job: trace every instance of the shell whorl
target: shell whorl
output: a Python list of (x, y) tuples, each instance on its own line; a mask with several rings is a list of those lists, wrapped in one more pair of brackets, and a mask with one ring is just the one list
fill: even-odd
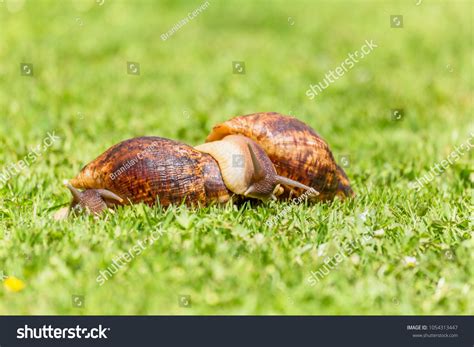
[(131, 203), (137, 203), (141, 202), (151, 205), (159, 201), (161, 205), (178, 204), (184, 202), (189, 205), (206, 205), (212, 202), (224, 202), (230, 199), (230, 194), (223, 181), (216, 161), (209, 155), (198, 151), (189, 146), (176, 141), (157, 137), (140, 137), (123, 141), (113, 146), (83, 168), (75, 178), (70, 180), (70, 184), (76, 188), (83, 189), (107, 189)]

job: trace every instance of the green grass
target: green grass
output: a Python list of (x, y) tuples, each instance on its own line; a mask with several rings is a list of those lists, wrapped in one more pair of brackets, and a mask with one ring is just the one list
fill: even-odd
[[(408, 186), (445, 158), (473, 132), (473, 2), (407, 1), (380, 2), (248, 1), (212, 1), (206, 10), (164, 42), (159, 37), (203, 2), (197, 1), (106, 1), (101, 7), (93, 1), (29, 1), (15, 13), (8, 10), (8, 0), (0, 3), (0, 171), (22, 159), (52, 131), (62, 138), (0, 189), (0, 270), (25, 282), (25, 289), (13, 293), (0, 286), (0, 314), (474, 314), (473, 167), (472, 150), (417, 193)], [(357, 196), (354, 200), (315, 205), (280, 203), (215, 206), (194, 210), (179, 206), (165, 210), (138, 205), (117, 210), (98, 220), (87, 216), (56, 223), (50, 216), (71, 199), (61, 180), (75, 176), (82, 166), (119, 141), (136, 136), (153, 135), (177, 139), (195, 145), (203, 141), (212, 126), (235, 115), (271, 110), (294, 115), (309, 124), (328, 141), (337, 160), (349, 155), (351, 163), (346, 170)], [(367, 38), (375, 41), (379, 47), (313, 100), (304, 95), (310, 84), (320, 82), (327, 71), (339, 65), (349, 53), (359, 49)], [(95, 279), (115, 258), (161, 228), (165, 234), (100, 287)], [(313, 287), (307, 281), (310, 272), (320, 269), (326, 256), (334, 257), (343, 243), (361, 239), (362, 235), (374, 236)], [(265, 225), (265, 220), (289, 208), (289, 212), (272, 229)], [(396, 13), (404, 15), (404, 28), (391, 28), (389, 18)], [(140, 62), (140, 76), (126, 74), (126, 61)], [(232, 74), (232, 61), (246, 61), (246, 75)], [(32, 63), (34, 76), (21, 76), (19, 63)], [(403, 108), (406, 114), (400, 122), (391, 120), (390, 109)], [(85, 295), (85, 308), (77, 308), (72, 305), (71, 295)], [(180, 307), (178, 295), (191, 295), (192, 307)], [(412, 268), (403, 263), (407, 256), (418, 259)], [(385, 234), (375, 237), (373, 232), (382, 228)]]

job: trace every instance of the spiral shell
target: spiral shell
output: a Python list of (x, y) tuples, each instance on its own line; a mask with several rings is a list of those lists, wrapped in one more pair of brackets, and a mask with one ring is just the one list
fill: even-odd
[[(336, 195), (342, 198), (354, 195), (347, 177), (342, 168), (337, 165), (327, 143), (310, 127), (296, 118), (282, 115), (274, 112), (269, 113), (259, 113), (235, 117), (221, 124), (215, 126), (207, 137), (206, 142), (216, 141), (232, 134), (239, 134), (248, 137), (260, 145), (265, 151), (273, 163), (278, 174), (302, 183), (315, 189), (321, 194), (315, 199), (322, 200), (332, 200)], [(292, 189), (292, 196), (302, 195), (302, 189)], [(283, 197), (288, 197), (291, 190), (287, 188)]]
[(76, 178), (69, 181), (72, 186), (79, 189), (106, 189), (118, 195), (128, 203), (145, 203), (152, 206), (158, 199), (162, 206), (185, 203), (189, 205), (207, 205), (213, 202), (223, 203), (230, 199), (231, 193), (225, 186), (217, 163), (210, 155), (202, 153), (187, 145), (176, 141), (158, 137), (138, 137), (121, 142), (113, 146), (83, 168)]

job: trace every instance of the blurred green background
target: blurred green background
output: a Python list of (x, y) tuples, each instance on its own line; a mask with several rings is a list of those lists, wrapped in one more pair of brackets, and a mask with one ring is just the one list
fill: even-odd
[[(206, 9), (164, 42), (160, 37), (205, 1), (43, 1), (4, 0), (0, 2), (0, 171), (23, 158), (52, 131), (62, 138), (31, 165), (0, 188), (0, 271), (24, 281), (25, 288), (15, 293), (0, 288), (0, 313), (5, 314), (289, 314), (473, 314), (473, 289), (472, 150), (416, 194), (408, 185), (428, 172), (432, 165), (444, 159), (473, 132), (473, 3), (469, 1), (210, 1)], [(274, 229), (264, 226), (265, 219), (282, 211), (288, 204), (212, 207), (195, 212), (179, 206), (165, 211), (134, 205), (98, 221), (85, 217), (57, 224), (50, 215), (71, 198), (60, 182), (75, 175), (81, 167), (115, 143), (134, 136), (153, 135), (177, 139), (193, 145), (203, 142), (212, 126), (232, 116), (263, 111), (273, 111), (293, 115), (308, 123), (329, 142), (336, 159), (347, 158), (346, 171), (358, 196), (353, 202), (291, 206), (291, 211)], [(339, 246), (333, 239), (349, 240), (383, 228), (385, 233), (358, 251), (313, 288), (305, 281), (310, 271), (319, 269), (325, 256), (333, 256)], [(96, 282), (97, 272), (160, 225), (168, 234), (100, 288)], [(310, 85), (319, 82), (367, 40), (373, 40), (379, 47), (311, 101), (305, 94)], [(233, 74), (233, 61), (245, 61), (245, 74)], [(71, 304), (72, 295), (83, 295), (86, 303), (81, 309)], [(127, 74), (127, 62), (139, 63), (140, 75)], [(403, 15), (403, 27), (391, 27), (391, 15)], [(190, 295), (192, 307), (179, 306), (179, 295)], [(22, 75), (21, 63), (32, 64), (32, 75)], [(404, 109), (403, 119), (393, 120), (392, 109)], [(414, 268), (403, 264), (406, 256), (418, 259)], [(366, 212), (367, 220), (358, 217)]]

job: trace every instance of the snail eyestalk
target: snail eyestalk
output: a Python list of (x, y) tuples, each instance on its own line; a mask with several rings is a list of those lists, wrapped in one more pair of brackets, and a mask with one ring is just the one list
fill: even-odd
[(249, 144), (247, 144), (252, 161), (254, 171), (253, 176), (252, 178), (254, 182), (259, 181), (263, 179), (267, 176), (268, 173), (264, 170), (252, 147), (249, 142)]
[(107, 203), (107, 200), (112, 200), (121, 203), (123, 203), (124, 200), (120, 197), (114, 193), (108, 190), (104, 189), (97, 189), (97, 191), (101, 197), (103, 197), (106, 201)]
[(262, 153), (256, 153), (252, 147), (251, 143), (247, 143), (247, 145), (250, 156), (252, 162), (253, 172), (251, 183), (252, 183), (245, 192), (243, 196), (251, 197), (263, 200), (274, 199), (275, 197), (273, 193), (277, 184), (274, 178), (276, 173), (270, 161), (266, 155), (262, 155)]
[(66, 181), (65, 185), (70, 191), (73, 197), (73, 202), (78, 202), (82, 199), (81, 198), (82, 193), (77, 189), (67, 182)]

